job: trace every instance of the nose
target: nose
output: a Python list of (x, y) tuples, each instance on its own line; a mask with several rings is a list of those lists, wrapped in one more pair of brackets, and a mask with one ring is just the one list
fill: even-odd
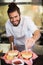
[(14, 17), (11, 19), (14, 21), (16, 21), (16, 18)]

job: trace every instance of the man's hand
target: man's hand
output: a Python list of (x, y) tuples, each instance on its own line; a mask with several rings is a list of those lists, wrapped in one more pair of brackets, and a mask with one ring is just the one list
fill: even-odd
[(17, 48), (14, 44), (14, 50), (17, 50)]
[(39, 30), (36, 30), (33, 35), (32, 38), (27, 38), (25, 43), (27, 48), (31, 48), (40, 37), (41, 35)]
[(27, 49), (31, 48), (35, 43), (35, 40), (32, 38), (27, 38), (25, 44)]
[(11, 43), (10, 48), (10, 50), (17, 50), (17, 48), (14, 44), (12, 45)]

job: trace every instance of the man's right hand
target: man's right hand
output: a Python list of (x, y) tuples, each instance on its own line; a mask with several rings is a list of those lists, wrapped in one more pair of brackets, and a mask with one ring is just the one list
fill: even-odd
[(14, 44), (14, 50), (17, 50), (17, 48)]
[(17, 50), (17, 48), (14, 44), (13, 46), (13, 49), (12, 49), (12, 45), (10, 45), (10, 50), (16, 50)]

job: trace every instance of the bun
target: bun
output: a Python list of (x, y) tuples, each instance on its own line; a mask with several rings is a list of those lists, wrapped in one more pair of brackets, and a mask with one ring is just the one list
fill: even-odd
[(14, 7), (16, 7), (16, 3), (13, 2), (8, 5), (9, 8)]
[(8, 55), (13, 56), (14, 56), (18, 55), (18, 51), (16, 50), (12, 50), (8, 52)]
[(18, 51), (16, 50), (10, 50), (7, 55), (7, 57), (6, 55), (7, 60), (11, 60), (16, 56), (18, 55)]
[(13, 60), (14, 57), (12, 56), (7, 55), (6, 58), (8, 60)]
[(28, 59), (32, 57), (32, 53), (29, 51), (22, 51), (21, 54), (23, 58)]

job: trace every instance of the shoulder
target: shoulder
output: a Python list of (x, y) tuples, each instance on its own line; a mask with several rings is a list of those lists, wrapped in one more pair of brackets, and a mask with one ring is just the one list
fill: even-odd
[(33, 23), (33, 22), (32, 18), (28, 16), (24, 16), (23, 19), (25, 23), (29, 25), (29, 24)]
[(9, 27), (11, 24), (9, 19), (8, 19), (5, 24), (5, 27)]
[(23, 16), (25, 15), (21, 16), (22, 19), (30, 19), (32, 17), (27, 16)]
[(5, 24), (6, 25), (10, 23), (10, 20), (8, 19)]
[(21, 16), (21, 20), (23, 24), (24, 23), (26, 25), (30, 25), (32, 21), (33, 24), (32, 18), (29, 16)]
[(22, 20), (26, 21), (27, 22), (33, 21), (31, 20), (33, 19), (29, 16), (22, 16)]

